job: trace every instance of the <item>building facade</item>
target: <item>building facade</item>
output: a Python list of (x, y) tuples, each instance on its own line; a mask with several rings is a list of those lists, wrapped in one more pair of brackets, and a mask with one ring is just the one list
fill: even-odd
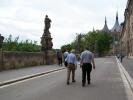
[(123, 23), (122, 24), (122, 31), (120, 35), (120, 48), (122, 53), (127, 56), (132, 56), (133, 58), (133, 0), (128, 0), (127, 3), (127, 4), (124, 14), (124, 18), (125, 18)]

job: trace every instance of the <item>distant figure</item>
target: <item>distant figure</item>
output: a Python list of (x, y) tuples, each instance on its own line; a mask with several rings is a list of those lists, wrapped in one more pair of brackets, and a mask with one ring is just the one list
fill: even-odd
[(58, 65), (61, 66), (62, 66), (62, 55), (61, 51), (57, 51), (57, 55)]
[(120, 56), (120, 60), (122, 63), (124, 56), (122, 53)]
[(49, 31), (49, 29), (51, 26), (50, 22), (51, 24), (51, 19), (48, 18), (48, 15), (46, 15), (44, 23), (45, 23), (45, 31)]
[(118, 54), (115, 56), (119, 59), (121, 55), (119, 54)]
[(90, 76), (90, 75), (92, 68), (92, 63), (93, 65), (93, 69), (95, 69), (95, 66), (94, 57), (92, 53), (92, 51), (91, 53), (87, 47), (86, 50), (82, 52), (80, 57), (81, 61), (80, 62), (80, 66), (82, 69), (82, 86), (84, 87), (86, 83), (86, 74), (87, 76), (88, 84), (90, 84), (90, 79), (91, 81)]
[(68, 64), (66, 60), (65, 60), (67, 57), (69, 53), (67, 50), (66, 50), (63, 55), (64, 60), (64, 64), (66, 68)]
[(75, 79), (75, 71), (77, 67), (77, 61), (75, 53), (74, 55), (74, 50), (72, 50), (70, 54), (69, 53), (66, 59), (67, 63), (68, 63), (67, 70), (67, 85), (69, 85), (70, 77), (72, 71), (72, 82), (76, 82)]

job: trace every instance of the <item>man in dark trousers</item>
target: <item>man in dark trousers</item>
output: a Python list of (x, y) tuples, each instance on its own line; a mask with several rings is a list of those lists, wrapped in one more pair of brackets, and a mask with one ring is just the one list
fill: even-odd
[(80, 57), (81, 61), (80, 62), (80, 66), (82, 69), (82, 85), (84, 88), (86, 81), (86, 74), (87, 76), (88, 84), (90, 84), (90, 74), (92, 69), (92, 65), (93, 65), (93, 69), (95, 69), (95, 67), (94, 56), (92, 52), (91, 53), (87, 47), (85, 50), (85, 51), (82, 52)]
[(57, 55), (58, 65), (61, 66), (62, 66), (62, 55), (61, 51), (57, 51)]

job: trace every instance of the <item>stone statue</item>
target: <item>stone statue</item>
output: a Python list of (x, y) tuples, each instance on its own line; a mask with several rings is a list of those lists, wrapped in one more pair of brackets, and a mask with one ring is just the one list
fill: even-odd
[(48, 16), (47, 14), (44, 21), (45, 25), (44, 31), (47, 32), (49, 32), (49, 28), (51, 27), (51, 19), (48, 18)]
[[(46, 64), (50, 64), (51, 63), (50, 59), (52, 59), (51, 52), (51, 50), (53, 46), (53, 44), (50, 31), (49, 30), (50, 26), (51, 28), (51, 19), (48, 18), (48, 15), (46, 15), (44, 21), (45, 26), (44, 29), (43, 34), (41, 38), (41, 51), (44, 52), (43, 63), (45, 62), (45, 65)], [(45, 57), (45, 61), (44, 60)]]
[(52, 41), (51, 34), (49, 30), (49, 29), (51, 26), (51, 19), (48, 18), (48, 15), (46, 15), (44, 22), (45, 25), (43, 34), (41, 38), (42, 50), (42, 51), (47, 50), (53, 49), (52, 48), (53, 45)]

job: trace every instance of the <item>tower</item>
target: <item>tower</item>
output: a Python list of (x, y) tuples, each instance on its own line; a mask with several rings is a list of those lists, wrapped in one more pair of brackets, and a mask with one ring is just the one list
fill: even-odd
[(107, 25), (106, 16), (105, 19), (105, 23), (103, 29), (100, 31), (107, 33), (111, 32), (110, 31)]
[(111, 28), (111, 32), (120, 32), (120, 27), (118, 17), (118, 12), (116, 12), (116, 20), (114, 25), (112, 29)]
[(110, 29), (113, 40), (113, 54), (117, 54), (116, 55), (118, 54), (120, 50), (119, 43), (120, 38), (121, 26), (119, 24), (118, 16), (118, 12), (116, 12), (116, 18), (115, 23), (111, 30)]

